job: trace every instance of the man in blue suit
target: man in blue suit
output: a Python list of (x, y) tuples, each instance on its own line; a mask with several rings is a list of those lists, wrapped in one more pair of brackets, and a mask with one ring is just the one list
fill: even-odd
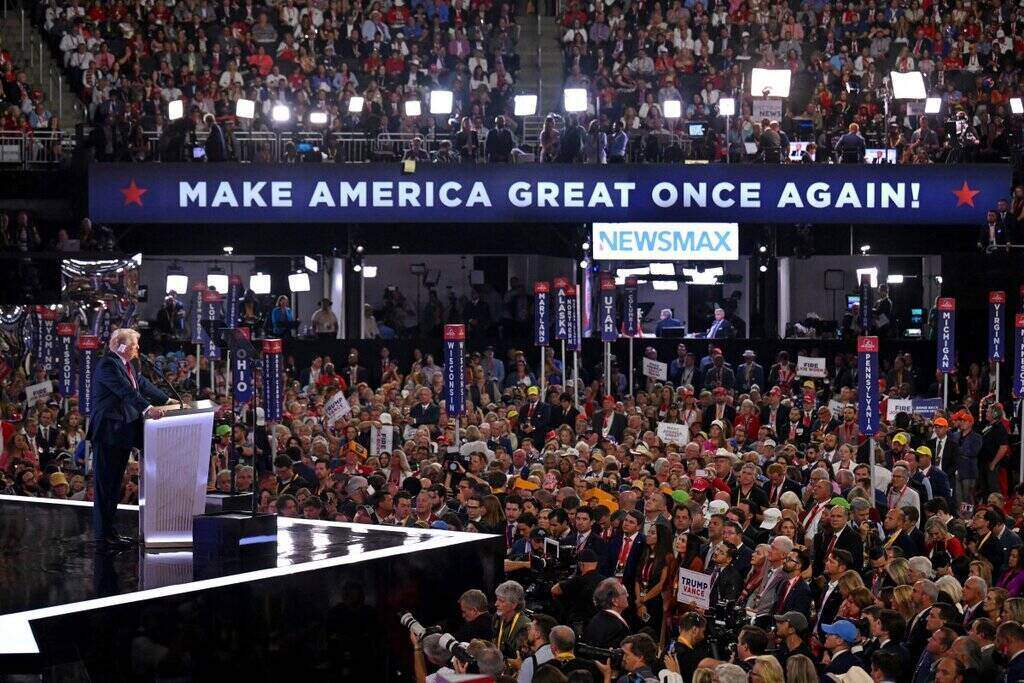
[(132, 544), (134, 540), (118, 534), (114, 525), (121, 484), (132, 447), (142, 447), (143, 417), (158, 419), (164, 414), (156, 407), (168, 403), (168, 397), (144, 377), (132, 363), (139, 353), (139, 334), (134, 329), (120, 328), (111, 334), (108, 353), (99, 360), (92, 381), (91, 391), (92, 403), (87, 438), (91, 442), (94, 456), (94, 484), (95, 492), (93, 516), (94, 538), (106, 549)]

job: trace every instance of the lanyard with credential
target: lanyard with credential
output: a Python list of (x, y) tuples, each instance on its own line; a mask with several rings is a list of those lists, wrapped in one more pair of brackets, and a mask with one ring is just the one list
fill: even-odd
[[(504, 622), (503, 619), (499, 627), (499, 631), (497, 640), (496, 644), (499, 650), (501, 649), (504, 637)], [(512, 621), (509, 630), (510, 635), (514, 630), (515, 626), (519, 618), (521, 613), (517, 612)]]

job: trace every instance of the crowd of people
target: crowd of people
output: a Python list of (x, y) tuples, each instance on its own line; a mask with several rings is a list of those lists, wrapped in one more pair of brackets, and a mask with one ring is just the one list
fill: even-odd
[[(309, 111), (326, 112), (324, 154), (335, 154), (335, 133), (407, 133), (435, 142), (433, 149), (399, 150), (444, 161), (509, 161), (520, 144), (539, 160), (601, 163), (630, 160), (721, 159), (727, 154), (767, 161), (840, 159), (853, 150), (892, 149), (900, 163), (1005, 159), (1019, 154), (1019, 126), (1010, 110), (1009, 98), (1020, 96), (1021, 9), (993, 0), (971, 3), (921, 1), (850, 6), (833, 2), (772, 3), (765, 0), (719, 2), (561, 3), (557, 15), (540, 18), (557, 26), (557, 45), (542, 46), (564, 52), (564, 86), (588, 91), (588, 111), (562, 117), (562, 102), (541, 103), (541, 113), (556, 112), (535, 140), (522, 140), (521, 119), (514, 116), (514, 94), (531, 91), (519, 83), (522, 12), (546, 11), (532, 3), (386, 0), (365, 5), (291, 0), (270, 3), (196, 0), (152, 6), (142, 3), (82, 3), (77, 0), (46, 0), (35, 5), (33, 19), (64, 68), (97, 131), (92, 141), (97, 158), (158, 158), (185, 141), (188, 130), (215, 130), (226, 160), (236, 151), (230, 140), (237, 129), (271, 130), (274, 105), (288, 104), (293, 122), (307, 123)], [(0, 52), (5, 88), (4, 129), (32, 131), (57, 125), (39, 88), (33, 88), (23, 67)], [(891, 101), (890, 72), (921, 71), (930, 95), (941, 99), (941, 112), (925, 117), (921, 102)], [(792, 73), (792, 93), (783, 101), (751, 97), (752, 68), (787, 70)], [(429, 91), (443, 89), (455, 93), (451, 114), (429, 115)], [(728, 97), (739, 98), (727, 145), (717, 103)], [(254, 119), (237, 119), (235, 105), (240, 98), (255, 102)], [(168, 102), (183, 100), (185, 117), (176, 122), (168, 119)], [(420, 100), (423, 114), (405, 110), (407, 100)], [(145, 140), (145, 132), (163, 138), (155, 147)], [(791, 140), (814, 145), (791, 149)], [(680, 138), (696, 143), (683, 150)]]
[[(930, 417), (900, 413), (887, 420), (886, 400), (919, 393), (928, 383), (907, 353), (884, 358), (880, 431), (869, 438), (858, 431), (856, 367), (844, 355), (830, 361), (827, 378), (801, 378), (785, 351), (763, 367), (751, 351), (729, 363), (712, 342), (706, 350), (681, 343), (665, 381), (641, 381), (632, 394), (618, 381), (607, 394), (598, 368), (577, 397), (553, 374), (542, 393), (529, 355), (512, 348), (504, 356), (471, 347), (467, 359), (466, 412), (458, 435), (444, 404), (444, 374), (438, 364), (419, 352), (401, 366), (384, 347), (376, 359), (352, 349), (299, 366), (291, 356), (284, 363), (284, 418), (267, 422), (265, 408), (232, 407), (223, 367), (215, 367), (214, 387), (205, 386), (209, 366), (182, 352), (150, 353), (156, 369), (189, 399), (206, 395), (220, 403), (210, 452), (210, 492), (257, 491), (259, 510), (314, 519), (491, 533), (504, 539), (506, 579), (492, 597), (470, 590), (459, 602), (464, 622), (451, 627), (475, 655), (454, 661), (431, 635), (415, 643), (416, 666), (425, 678), (436, 667), (475, 669), (520, 680), (646, 680), (663, 668), (676, 669), (688, 680), (807, 682), (834, 673), (843, 681), (1021, 680), (1024, 670), (1024, 570), (1017, 530), (1024, 515), (1024, 488), (1015, 485), (1016, 436), (1007, 413), (980, 378)], [(40, 366), (29, 375), (15, 367), (4, 379), (0, 491), (15, 495), (92, 500), (92, 473), (77, 397), (54, 393), (26, 406), (24, 388), (48, 377)], [(709, 608), (700, 608), (679, 597), (681, 570), (709, 575)], [(347, 395), (352, 411), (329, 424), (324, 405), (339, 390)], [(138, 462), (133, 460), (124, 476), (121, 501), (138, 501)], [(665, 423), (684, 427), (685, 439), (662, 429)], [(596, 657), (592, 648), (622, 649)], [(559, 559), (552, 558), (551, 539), (560, 546)]]

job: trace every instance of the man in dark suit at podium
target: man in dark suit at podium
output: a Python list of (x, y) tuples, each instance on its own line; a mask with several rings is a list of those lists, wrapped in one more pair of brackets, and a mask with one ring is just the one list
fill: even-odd
[(94, 482), (95, 494), (93, 516), (94, 537), (104, 550), (132, 544), (135, 540), (119, 535), (114, 525), (121, 484), (132, 447), (142, 447), (143, 417), (158, 419), (164, 414), (158, 407), (168, 403), (168, 397), (142, 375), (132, 362), (139, 354), (139, 334), (134, 330), (122, 327), (111, 334), (108, 352), (97, 363), (91, 386), (92, 405), (87, 437), (92, 445), (95, 471)]

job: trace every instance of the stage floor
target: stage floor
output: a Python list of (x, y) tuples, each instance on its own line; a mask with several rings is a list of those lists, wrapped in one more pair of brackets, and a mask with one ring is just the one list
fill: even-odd
[[(224, 565), (194, 558), (191, 549), (148, 551), (140, 545), (115, 554), (98, 553), (92, 537), (91, 504), (0, 496), (0, 672), (23, 669), (27, 660), (33, 670), (52, 661), (79, 661), (94, 676), (120, 678), (121, 669), (96, 671), (90, 661), (108, 659), (110, 650), (101, 643), (66, 648), (68, 631), (89, 633), (92, 624), (118, 623), (122, 631), (132, 631), (134, 621), (169, 606), (217, 605), (218, 619), (238, 602), (286, 600), (291, 608), (305, 606), (310, 619), (325, 618), (352, 596), (339, 593), (339, 586), (358, 589), (369, 604), (389, 605), (374, 629), (392, 630), (396, 612), (389, 606), (437, 610), (432, 597), (471, 587), (462, 581), (491, 583), (496, 574), (491, 565), (499, 538), (484, 535), (279, 518), (276, 552)], [(280, 628), (271, 612), (235, 625), (249, 630), (258, 641)], [(118, 524), (123, 534), (138, 534), (138, 512), (135, 506), (120, 506)], [(209, 619), (192, 624), (195, 638), (224, 627)], [(194, 675), (210, 664), (197, 658), (189, 672)], [(387, 662), (380, 679), (389, 679), (396, 668)], [(422, 579), (411, 585), (407, 579), (396, 582), (396, 577), (416, 575)], [(110, 645), (127, 635), (109, 634)]]
[[(168, 550), (148, 551), (140, 544), (115, 554), (99, 554), (92, 538), (92, 505), (87, 503), (69, 503), (0, 496), (0, 615), (39, 609), (169, 586), (187, 584), (195, 580), (235, 576), (257, 569), (279, 569), (349, 557), (361, 559), (366, 553), (403, 547), (407, 550), (438, 538), (434, 532), (318, 522), (279, 517), (276, 558), (256, 562), (194, 566), (192, 552)], [(136, 506), (121, 506), (118, 515), (118, 527), (124, 534), (136, 537), (138, 533), (138, 515)]]

